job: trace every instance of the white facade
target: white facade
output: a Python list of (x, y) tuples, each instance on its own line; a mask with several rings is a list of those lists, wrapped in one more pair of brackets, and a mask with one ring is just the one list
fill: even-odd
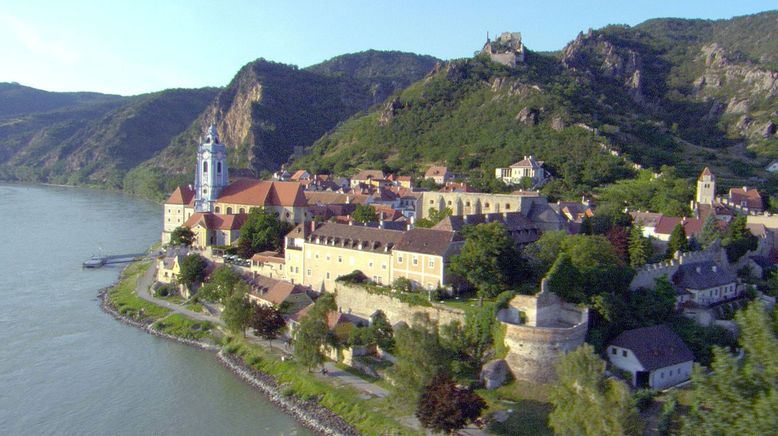
[(528, 156), (524, 156), (523, 160), (512, 165), (506, 168), (495, 168), (495, 177), (508, 185), (518, 185), (522, 183), (522, 179), (529, 178), (532, 182), (532, 187), (540, 187), (545, 183), (546, 177), (545, 171), (542, 166), (542, 162), (537, 161), (532, 155)]
[(692, 295), (690, 300), (702, 306), (708, 306), (718, 302), (732, 299), (739, 295), (738, 286), (736, 282), (732, 282), (732, 283), (710, 288), (698, 290), (694, 289), (685, 289)]
[(666, 367), (656, 369), (652, 371), (648, 371), (648, 375), (637, 375), (646, 372), (645, 369), (631, 350), (624, 348), (611, 345), (607, 349), (607, 354), (610, 362), (616, 367), (631, 374), (633, 379), (631, 381), (633, 386), (639, 386), (639, 382), (638, 378), (644, 378), (643, 382), (653, 389), (665, 389), (676, 385), (689, 379), (691, 375), (694, 361), (690, 360)]
[(215, 126), (211, 125), (205, 139), (204, 143), (198, 146), (196, 175), (195, 178), (195, 210), (198, 212), (213, 212), (215, 203), (222, 189), (228, 185), (228, 176), (227, 153), (226, 147), (220, 143)]
[(696, 198), (696, 202), (699, 204), (706, 204), (710, 205), (714, 203), (716, 190), (716, 184), (715, 177), (707, 167), (706, 167), (698, 179), (697, 183)]

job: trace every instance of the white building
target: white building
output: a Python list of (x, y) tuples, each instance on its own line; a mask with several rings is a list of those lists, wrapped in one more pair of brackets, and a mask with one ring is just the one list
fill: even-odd
[(778, 159), (774, 160), (766, 167), (766, 169), (767, 171), (771, 173), (778, 172)]
[(679, 290), (686, 293), (681, 302), (691, 301), (700, 306), (706, 307), (719, 302), (733, 299), (741, 293), (735, 275), (726, 271), (711, 260), (686, 264), (681, 264), (673, 275), (671, 281)]
[(531, 180), (533, 189), (541, 186), (545, 183), (546, 177), (545, 171), (543, 168), (543, 161), (538, 161), (531, 155), (529, 156), (524, 156), (523, 160), (515, 163), (507, 168), (496, 168), (495, 173), (496, 178), (501, 180), (508, 185), (520, 185), (523, 179), (527, 178)]
[(607, 354), (610, 362), (616, 367), (631, 374), (631, 385), (641, 388), (663, 389), (674, 386), (689, 379), (691, 375), (694, 357), (692, 353), (678, 335), (664, 325), (654, 326), (624, 331), (608, 345)]
[(211, 125), (206, 136), (204, 143), (198, 147), (196, 173), (194, 191), (195, 189), (195, 210), (198, 212), (213, 212), (215, 203), (218, 198), (221, 190), (229, 184), (227, 158), (227, 151), (226, 146), (220, 143), (215, 126)]

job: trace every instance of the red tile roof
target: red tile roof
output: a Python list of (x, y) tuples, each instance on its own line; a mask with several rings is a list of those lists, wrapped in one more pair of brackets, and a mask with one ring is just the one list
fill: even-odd
[(686, 236), (690, 236), (697, 235), (701, 230), (704, 223), (702, 219), (673, 217), (662, 216), (657, 223), (654, 232), (657, 234), (671, 234), (677, 224), (682, 223)]
[(247, 214), (240, 214), (232, 215), (209, 213), (211, 212), (202, 213), (198, 212), (193, 214), (186, 222), (184, 226), (191, 228), (200, 225), (210, 230), (218, 229), (221, 230), (238, 230), (245, 222), (248, 216)]
[(219, 197), (218, 202), (232, 204), (236, 204), (254, 206), (288, 206), (305, 207), (307, 203), (300, 183), (296, 182), (262, 181), (246, 179), (242, 179), (234, 182), (224, 188)]
[(698, 180), (703, 180), (704, 176), (710, 176), (711, 180), (715, 180), (715, 177), (708, 167), (705, 167), (703, 171), (699, 177)]
[(385, 176), (382, 170), (362, 170), (354, 176), (353, 175), (352, 180), (358, 181), (371, 179), (374, 180), (384, 180)]
[(761, 196), (759, 192), (756, 188), (742, 187), (744, 188), (731, 188), (729, 192), (729, 200), (740, 207), (744, 201), (749, 209), (763, 209), (763, 204)]
[(186, 186), (178, 186), (165, 202), (165, 204), (188, 205), (193, 202), (194, 202), (195, 194), (194, 190)]

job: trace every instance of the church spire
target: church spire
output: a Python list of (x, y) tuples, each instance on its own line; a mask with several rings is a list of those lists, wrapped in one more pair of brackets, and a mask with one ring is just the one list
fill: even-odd
[(215, 124), (212, 123), (208, 129), (205, 141), (206, 144), (212, 144), (210, 143), (218, 144), (219, 142), (218, 134), (216, 129)]

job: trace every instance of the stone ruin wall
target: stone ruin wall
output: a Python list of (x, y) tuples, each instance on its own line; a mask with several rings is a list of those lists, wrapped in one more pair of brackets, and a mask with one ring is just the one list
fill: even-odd
[(339, 309), (345, 313), (350, 313), (368, 319), (377, 310), (382, 310), (392, 325), (402, 321), (410, 325), (415, 313), (427, 313), (431, 319), (437, 321), (439, 325), (444, 325), (456, 320), (464, 323), (464, 312), (440, 305), (426, 306), (414, 306), (391, 297), (385, 295), (371, 294), (364, 289), (357, 286), (352, 286), (339, 283), (336, 287), (336, 299)]
[[(509, 347), (509, 351), (505, 359), (516, 379), (536, 383), (549, 383), (556, 379), (554, 363), (563, 355), (576, 349), (584, 343), (588, 327), (588, 322), (583, 322), (570, 328), (549, 328), (503, 323), (506, 327), (505, 345)], [(580, 322), (581, 313), (577, 310), (575, 314)]]

